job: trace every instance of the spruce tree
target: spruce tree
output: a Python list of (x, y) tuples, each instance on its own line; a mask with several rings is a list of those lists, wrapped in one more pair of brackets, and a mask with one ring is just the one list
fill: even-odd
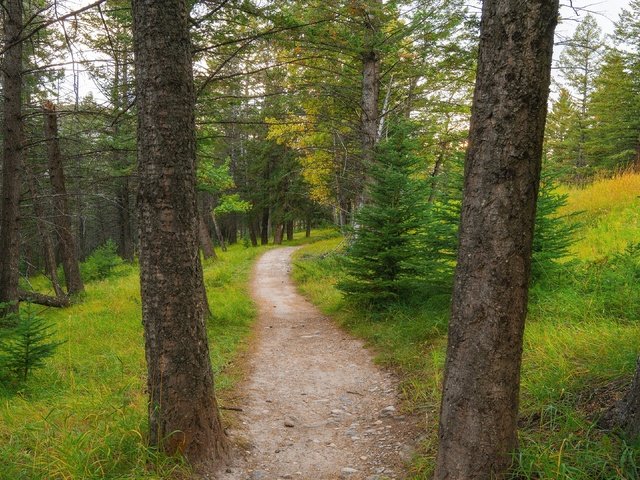
[(425, 180), (418, 178), (419, 159), (416, 155), (416, 146), (409, 134), (410, 127), (403, 121), (390, 126), (389, 137), (377, 145), (375, 161), (371, 166), (369, 184), (367, 188), (369, 201), (357, 214), (353, 240), (348, 251), (346, 266), (348, 278), (339, 284), (339, 288), (353, 300), (375, 306), (381, 306), (398, 299), (414, 290), (424, 278), (424, 266), (421, 261), (426, 231), (427, 191)]

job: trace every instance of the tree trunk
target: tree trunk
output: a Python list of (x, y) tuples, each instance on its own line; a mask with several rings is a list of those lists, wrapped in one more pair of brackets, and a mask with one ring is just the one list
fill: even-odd
[(554, 31), (558, 14), (558, 0), (540, 0), (525, 2), (506, 0), (486, 0), (483, 5), (478, 67), (466, 164), (458, 259), (455, 278), (440, 420), (440, 439), (435, 480), (465, 480), (503, 478), (511, 463), (511, 456), (516, 446), (516, 434), (522, 342), (527, 303), (535, 209), (539, 180)]
[(248, 225), (251, 244), (254, 247), (258, 246), (258, 233), (259, 227), (258, 222), (256, 217), (253, 214), (249, 216), (249, 225)]
[(382, 8), (382, 0), (372, 0), (366, 3), (372, 8), (366, 8), (364, 15), (365, 29), (364, 50), (361, 54), (362, 64), (361, 132), (362, 168), (360, 207), (367, 203), (366, 192), (366, 186), (368, 182), (368, 172), (375, 156), (375, 148), (378, 137), (378, 131), (379, 115), (378, 106), (380, 90), (380, 57), (377, 45), (380, 28), (380, 16)]
[(37, 189), (35, 177), (27, 161), (24, 165), (28, 188), (31, 196), (38, 235), (42, 242), (45, 267), (45, 271), (51, 282), (56, 297), (64, 297), (65, 295), (58, 278), (57, 271), (57, 264), (55, 256), (55, 249), (51, 234), (45, 222), (45, 210), (40, 200)]
[(227, 250), (226, 244), (216, 216), (214, 210), (211, 210), (211, 218), (213, 222), (216, 235), (218, 241), (223, 252), (226, 252)]
[(199, 243), (205, 259), (213, 258), (216, 259), (217, 257), (212, 240), (202, 214), (198, 214), (199, 223)]
[(269, 241), (269, 225), (270, 211), (268, 207), (264, 207), (262, 212), (261, 227), (261, 245), (268, 245)]
[(137, 85), (139, 182), (138, 200), (140, 249), (141, 292), (148, 378), (150, 443), (168, 454), (184, 454), (190, 462), (201, 468), (213, 467), (226, 455), (227, 447), (218, 412), (208, 345), (203, 297), (203, 275), (198, 250), (198, 212), (196, 198), (194, 97), (188, 4), (183, 0), (133, 0), (135, 62)]
[(18, 289), (19, 300), (50, 307), (61, 308), (66, 307), (70, 305), (70, 301), (68, 296), (64, 295), (55, 297), (34, 292)]
[(294, 221), (289, 219), (286, 223), (286, 233), (287, 241), (292, 241), (294, 238)]
[(306, 238), (310, 238), (311, 234), (311, 230), (312, 226), (311, 223), (311, 219), (312, 218), (308, 217), (305, 222), (305, 236)]
[(4, 22), (3, 24), (6, 50), (2, 64), (4, 104), (3, 144), (2, 193), (2, 203), (0, 223), (0, 303), (12, 303), (8, 310), (17, 312), (18, 306), (19, 263), (20, 235), (19, 227), (20, 217), (20, 203), (21, 173), (23, 161), (23, 143), (24, 127), (22, 113), (22, 60), (23, 52), (21, 36), (23, 19), (23, 9), (22, 0), (7, 0), (4, 4)]
[(81, 293), (84, 289), (79, 267), (78, 254), (69, 214), (68, 208), (64, 174), (58, 138), (57, 117), (54, 105), (50, 102), (45, 102), (43, 109), (44, 117), (44, 131), (47, 144), (48, 154), (50, 179), (53, 190), (54, 200), (54, 221), (60, 240), (61, 255), (67, 290), (70, 295)]
[(278, 223), (275, 228), (274, 231), (274, 244), (279, 245), (281, 245), (283, 240), (284, 228), (284, 224), (282, 223)]

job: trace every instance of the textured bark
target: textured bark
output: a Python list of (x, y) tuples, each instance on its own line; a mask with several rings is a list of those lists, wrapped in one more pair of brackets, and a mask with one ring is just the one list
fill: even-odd
[(470, 131), (470, 140), (465, 167), (465, 179), (458, 260), (455, 278), (440, 421), (440, 440), (435, 479), (463, 480), (503, 478), (511, 463), (512, 455), (517, 445), (516, 435), (522, 342), (527, 303), (535, 207), (539, 181), (544, 127), (549, 86), (553, 35), (558, 13), (558, 0), (517, 1), (513, 0), (486, 0), (483, 5), (478, 67)]
[(218, 412), (208, 348), (203, 297), (203, 275), (198, 253), (198, 212), (196, 200), (194, 95), (187, 4), (184, 0), (133, 0), (135, 62), (137, 85), (139, 181), (138, 201), (140, 249), (141, 291), (148, 379), (150, 443), (168, 454), (183, 454), (195, 465), (203, 468), (215, 465), (226, 455), (226, 443)]
[(2, 191), (2, 203), (0, 223), (0, 303), (11, 303), (10, 310), (16, 311), (18, 307), (19, 262), (20, 234), (19, 228), (20, 218), (20, 199), (21, 173), (23, 161), (23, 143), (24, 128), (22, 114), (22, 61), (23, 51), (20, 37), (22, 29), (23, 15), (22, 0), (7, 0), (4, 4), (4, 27), (5, 47), (10, 46), (4, 54), (2, 65), (4, 103), (3, 146)]
[(211, 214), (211, 218), (213, 222), (214, 226), (214, 230), (222, 251), (225, 252), (227, 251), (226, 243), (225, 241), (214, 211), (212, 209)]
[(379, 113), (378, 107), (380, 92), (380, 57), (377, 44), (378, 36), (380, 32), (380, 21), (378, 17), (382, 9), (382, 0), (370, 0), (364, 12), (365, 29), (364, 50), (361, 54), (362, 64), (361, 134), (362, 162), (363, 160), (360, 206), (367, 204), (366, 191), (366, 185), (368, 181), (368, 171), (374, 159), (376, 145), (378, 137)]
[(281, 245), (283, 240), (284, 230), (284, 224), (282, 223), (278, 223), (274, 229), (274, 244), (279, 245)]
[(64, 297), (65, 295), (58, 278), (54, 244), (51, 233), (45, 221), (45, 210), (40, 200), (36, 184), (35, 177), (29, 164), (24, 164), (28, 188), (31, 196), (38, 235), (41, 240), (43, 248), (43, 254), (45, 265), (45, 271), (51, 282), (56, 297)]
[(70, 301), (69, 297), (64, 295), (55, 297), (34, 292), (18, 289), (19, 300), (37, 304), (50, 307), (62, 308), (70, 305)]
[(77, 249), (68, 208), (66, 186), (58, 137), (57, 116), (54, 105), (50, 102), (46, 102), (43, 108), (44, 116), (44, 131), (47, 144), (50, 179), (54, 196), (54, 221), (60, 241), (60, 252), (68, 294), (77, 294), (82, 292), (84, 288), (80, 272)]
[(205, 259), (213, 258), (217, 258), (212, 240), (205, 222), (201, 214), (198, 215), (199, 223), (199, 243)]
[(249, 219), (249, 225), (248, 225), (251, 244), (254, 247), (258, 246), (258, 235), (259, 227), (257, 218), (252, 215)]

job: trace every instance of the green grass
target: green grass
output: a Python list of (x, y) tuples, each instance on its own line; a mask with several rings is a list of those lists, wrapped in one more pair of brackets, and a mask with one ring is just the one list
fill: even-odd
[[(634, 372), (640, 337), (640, 250), (628, 247), (628, 240), (638, 242), (640, 211), (637, 207), (638, 174), (628, 174), (608, 182), (601, 180), (592, 189), (570, 190), (568, 211), (585, 210), (583, 228), (573, 248), (576, 259), (546, 273), (532, 288), (525, 342), (522, 380), (520, 444), (513, 475), (513, 479), (628, 480), (640, 478), (640, 443), (630, 443), (615, 434), (598, 429), (595, 425), (598, 416), (623, 394)], [(334, 286), (341, 275), (342, 240), (332, 239), (307, 246), (297, 252), (294, 277), (303, 293), (347, 330), (364, 339), (377, 353), (377, 360), (401, 372), (407, 407), (425, 416), (427, 436), (413, 465), (413, 479), (429, 478), (433, 469), (437, 442), (437, 418), (446, 344), (446, 330), (450, 297), (422, 292), (422, 305), (395, 305), (383, 314), (364, 311), (351, 305)], [(616, 189), (612, 199), (601, 194)]]
[[(65, 479), (155, 479), (189, 476), (189, 468), (180, 459), (164, 457), (146, 446), (146, 419), (145, 366), (138, 273), (136, 266), (119, 265), (109, 278), (86, 284), (86, 293), (77, 304), (65, 309), (41, 309), (41, 314), (54, 323), (58, 339), (65, 342), (43, 368), (37, 371), (21, 386), (0, 386), (0, 480)], [(212, 361), (216, 378), (216, 388), (222, 406), (232, 394), (232, 388), (241, 375), (238, 358), (247, 344), (256, 312), (248, 294), (248, 280), (254, 259), (266, 249), (232, 246), (227, 253), (217, 252), (221, 260), (204, 262), (204, 275), (213, 317), (208, 324)], [(39, 290), (48, 288), (44, 279), (36, 278), (30, 283)]]

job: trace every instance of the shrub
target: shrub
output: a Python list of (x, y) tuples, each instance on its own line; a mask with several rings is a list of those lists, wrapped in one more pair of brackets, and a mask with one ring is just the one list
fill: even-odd
[(43, 366), (46, 359), (52, 356), (61, 342), (52, 341), (53, 334), (52, 325), (43, 318), (36, 315), (32, 306), (29, 305), (18, 314), (11, 315), (14, 326), (5, 328), (0, 331), (0, 365), (2, 372), (2, 377), (14, 377), (21, 381), (25, 381), (32, 370)]
[(122, 264), (123, 260), (117, 255), (117, 246), (112, 240), (108, 240), (106, 243), (96, 248), (81, 266), (81, 271), (84, 281), (91, 281), (100, 280), (111, 276), (114, 268)]

